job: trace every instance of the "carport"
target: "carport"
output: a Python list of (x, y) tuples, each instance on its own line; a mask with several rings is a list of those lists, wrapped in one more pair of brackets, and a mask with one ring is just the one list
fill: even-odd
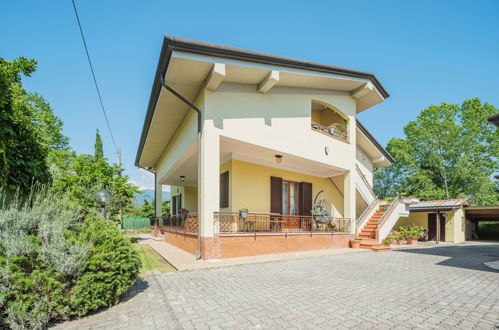
[(472, 206), (464, 208), (466, 220), (467, 220), (466, 237), (467, 240), (473, 239), (474, 240), (499, 240), (499, 205), (494, 205), (492, 206)]

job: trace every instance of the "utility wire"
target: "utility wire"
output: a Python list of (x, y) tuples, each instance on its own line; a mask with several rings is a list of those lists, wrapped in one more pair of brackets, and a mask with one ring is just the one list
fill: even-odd
[(100, 91), (98, 85), (93, 67), (89, 53), (82, 27), (76, 7), (75, 0), (72, 0), (74, 10), (83, 42), (86, 54), (91, 71), (93, 79), (97, 92), (101, 107), (112, 141), (117, 154), (121, 153), (120, 152), (116, 144), (107, 115), (105, 109), (102, 99)]

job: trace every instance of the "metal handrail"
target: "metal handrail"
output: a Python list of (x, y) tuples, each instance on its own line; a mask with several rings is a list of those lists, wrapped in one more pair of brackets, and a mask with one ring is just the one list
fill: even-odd
[(402, 195), (397, 195), (397, 196), (390, 204), (385, 211), (382, 217), (379, 219), (377, 225), (379, 229), (380, 225), (384, 223), (386, 218), (389, 216), (392, 210), (402, 197)]
[(311, 125), (312, 129), (319, 131), (326, 134), (344, 141), (349, 141), (347, 133), (340, 132), (335, 129), (332, 127), (328, 127), (313, 121), (312, 120)]
[(283, 233), (300, 232), (347, 232), (351, 225), (354, 219), (346, 218), (329, 217), (328, 223), (317, 222), (314, 216), (290, 215), (284, 215), (276, 213), (248, 213), (247, 217), (242, 218), (238, 212), (214, 212), (214, 221), (218, 227), (217, 233), (252, 233), (279, 232)]
[(356, 225), (360, 224), (360, 223), (365, 216), (374, 206), (378, 201), (376, 197), (366, 208), (356, 220)]
[(375, 193), (372, 186), (370, 184), (364, 174), (361, 170), (357, 164), (356, 165), (356, 169), (359, 174), (371, 193), (372, 193), (372, 195), (376, 197)]

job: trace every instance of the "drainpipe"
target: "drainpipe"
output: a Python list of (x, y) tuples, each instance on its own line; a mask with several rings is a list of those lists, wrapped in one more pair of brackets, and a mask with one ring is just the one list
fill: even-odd
[[(197, 112), (197, 123), (198, 143), (200, 147), (200, 139), (202, 128), (202, 119), (201, 110), (175, 90), (173, 88), (166, 84), (163, 74), (160, 78), (161, 85), (193, 110)], [(198, 217), (198, 231), (197, 248), (196, 259), (201, 259), (201, 228), (199, 214)], [(199, 173), (198, 182), (202, 179)]]

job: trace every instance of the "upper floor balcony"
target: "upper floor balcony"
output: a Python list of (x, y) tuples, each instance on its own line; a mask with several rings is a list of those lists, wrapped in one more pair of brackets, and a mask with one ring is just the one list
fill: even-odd
[(348, 127), (348, 117), (338, 110), (337, 110), (326, 104), (319, 101), (312, 101), (311, 120), (311, 128), (314, 130), (345, 142), (349, 142)]

